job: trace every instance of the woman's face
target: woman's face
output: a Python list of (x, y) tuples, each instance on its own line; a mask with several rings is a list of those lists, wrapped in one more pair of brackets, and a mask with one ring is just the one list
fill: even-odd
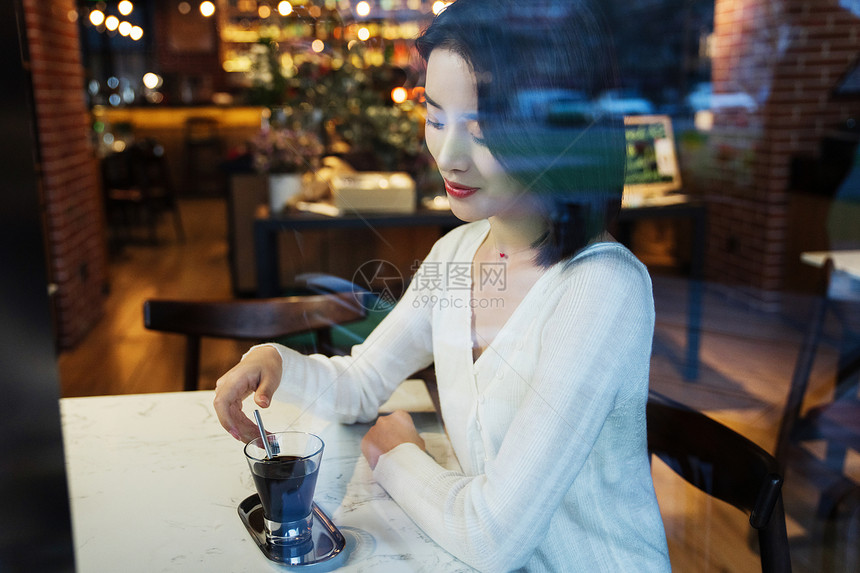
[(427, 113), (426, 142), (442, 176), (453, 213), (460, 219), (468, 222), (522, 211), (530, 202), (520, 183), (507, 174), (485, 145), (477, 119), (477, 90), (475, 77), (468, 63), (453, 51), (440, 48), (432, 51), (428, 60), (425, 90)]

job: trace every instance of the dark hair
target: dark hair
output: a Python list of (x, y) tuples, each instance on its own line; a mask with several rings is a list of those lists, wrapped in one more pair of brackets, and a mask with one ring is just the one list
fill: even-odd
[(539, 244), (538, 262), (546, 266), (572, 256), (605, 230), (620, 208), (624, 174), (624, 149), (623, 120), (619, 117), (593, 117), (575, 97), (581, 95), (584, 100), (617, 85), (611, 46), (600, 16), (583, 0), (456, 0), (439, 14), (417, 40), (417, 50), (425, 62), (435, 48), (449, 49), (462, 57), (471, 67), (477, 80), (478, 121), (490, 151), (511, 176), (515, 177), (527, 190), (543, 198), (550, 228)]

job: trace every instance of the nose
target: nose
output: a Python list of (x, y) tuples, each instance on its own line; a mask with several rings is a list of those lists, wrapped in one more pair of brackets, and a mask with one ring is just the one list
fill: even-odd
[[(430, 149), (441, 173), (445, 173), (468, 170), (470, 163), (468, 134), (462, 132), (464, 131), (456, 127), (449, 127), (436, 134), (437, 138), (436, 152), (434, 154), (432, 147)], [(428, 140), (428, 148), (430, 143)]]

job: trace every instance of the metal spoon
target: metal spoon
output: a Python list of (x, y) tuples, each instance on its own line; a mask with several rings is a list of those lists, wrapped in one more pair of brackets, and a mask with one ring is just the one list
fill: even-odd
[(260, 415), (259, 410), (254, 410), (254, 414), (260, 434), (268, 459), (274, 459), (275, 456), (272, 450), (272, 447), (267, 438), (263, 423)]

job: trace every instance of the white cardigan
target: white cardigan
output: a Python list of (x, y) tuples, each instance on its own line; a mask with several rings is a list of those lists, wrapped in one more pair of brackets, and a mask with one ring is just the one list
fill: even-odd
[(664, 530), (652, 482), (646, 446), (645, 416), (654, 314), (650, 277), (642, 264), (619, 243), (598, 243), (587, 248), (570, 261), (551, 266), (534, 285), (490, 345), (474, 363), (471, 346), (471, 277), (467, 270), (490, 227), (486, 220), (458, 227), (436, 243), (401, 300), (369, 337), (346, 357), (304, 356), (277, 344), (285, 368), (276, 398), (309, 403), (346, 423), (374, 420), (377, 410), (404, 378), (434, 361), (444, 422), (463, 473), (446, 470), (414, 444), (403, 444), (380, 457), (374, 477), (421, 528), (450, 553), (483, 572), (525, 568), (529, 571), (667, 571), (670, 567)]

